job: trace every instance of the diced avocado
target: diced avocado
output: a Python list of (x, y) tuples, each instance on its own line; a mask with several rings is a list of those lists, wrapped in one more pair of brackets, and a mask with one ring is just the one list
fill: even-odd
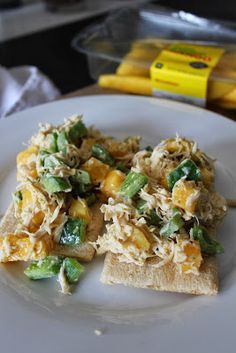
[(65, 272), (68, 283), (71, 284), (78, 282), (79, 279), (81, 275), (84, 271), (85, 269), (77, 260), (73, 258), (68, 257), (64, 259)]
[(114, 159), (109, 152), (105, 147), (99, 144), (94, 144), (92, 147), (92, 155), (96, 158), (103, 162), (103, 163), (107, 164), (111, 166), (113, 166), (115, 162)]
[(72, 245), (77, 245), (82, 244), (85, 240), (87, 222), (85, 220), (81, 219), (77, 219), (69, 218), (67, 222), (65, 223), (60, 239), (60, 244), (74, 246)]
[(33, 263), (26, 268), (24, 272), (26, 276), (33, 280), (36, 280), (48, 278), (55, 276), (59, 273), (61, 265), (62, 265), (63, 259), (62, 257), (54, 256), (48, 256), (42, 260)]
[(70, 192), (72, 188), (70, 183), (67, 179), (55, 176), (53, 176), (49, 174), (45, 174), (41, 179), (41, 182), (45, 189), (50, 195), (59, 192)]
[(148, 181), (148, 177), (140, 173), (138, 173), (131, 171), (127, 176), (122, 184), (120, 188), (120, 194), (125, 197), (127, 198), (131, 198), (137, 194), (141, 189), (142, 188), (146, 185)]
[(82, 137), (84, 137), (87, 133), (87, 129), (82, 120), (79, 120), (75, 122), (73, 126), (72, 125), (70, 129), (68, 132), (68, 136), (70, 141), (75, 144), (79, 144), (78, 143)]

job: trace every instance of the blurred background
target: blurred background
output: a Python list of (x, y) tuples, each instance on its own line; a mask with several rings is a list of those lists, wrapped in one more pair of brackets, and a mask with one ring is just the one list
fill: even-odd
[(38, 0), (0, 0), (0, 65), (8, 69), (14, 67), (28, 65), (35, 66), (44, 74), (49, 77), (61, 93), (65, 94), (86, 86), (94, 82), (90, 74), (85, 54), (77, 52), (72, 48), (71, 43), (72, 39), (86, 27), (104, 19), (110, 11), (114, 11), (129, 6), (135, 7), (150, 4), (153, 6), (163, 6), (178, 10), (189, 12), (210, 19), (216, 19), (220, 21), (231, 21), (231, 23), (236, 23), (236, 5), (235, 0), (215, 1), (207, 0), (201, 1), (179, 0), (162, 0), (158, 1), (132, 0), (48, 0), (42, 1)]
[(35, 65), (44, 73), (50, 77), (63, 94), (87, 85), (93, 82), (89, 74), (85, 55), (76, 53), (71, 47), (71, 41), (74, 36), (86, 26), (104, 17), (109, 11), (129, 5), (133, 6), (145, 3), (149, 3), (166, 6), (195, 13), (201, 16), (236, 21), (236, 5), (235, 0), (215, 1), (208, 0), (200, 1), (179, 0), (153, 1), (123, 0), (119, 1), (115, 0), (46, 0), (42, 1), (34, 0), (0, 0), (0, 64), (6, 67), (10, 67), (22, 65)]

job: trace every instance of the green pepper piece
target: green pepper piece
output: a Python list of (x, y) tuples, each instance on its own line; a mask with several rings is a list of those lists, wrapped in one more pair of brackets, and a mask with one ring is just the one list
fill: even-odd
[(84, 137), (87, 133), (87, 129), (82, 120), (78, 120), (71, 126), (68, 132), (68, 136), (70, 141), (72, 141), (72, 143), (78, 144), (78, 143), (82, 137)]
[(109, 165), (112, 166), (113, 166), (115, 162), (114, 159), (109, 152), (105, 147), (99, 144), (94, 144), (92, 147), (92, 155), (104, 163)]
[(49, 146), (48, 150), (50, 153), (54, 153), (58, 152), (57, 143), (57, 133), (54, 132), (54, 133), (49, 134), (47, 138), (48, 138), (49, 142)]
[(44, 161), (44, 166), (46, 169), (55, 168), (56, 166), (65, 165), (61, 160), (54, 155), (50, 154), (52, 155), (45, 156)]
[(72, 189), (70, 182), (66, 179), (60, 177), (49, 175), (51, 174), (46, 174), (42, 176), (41, 181), (42, 184), (49, 195), (59, 192), (70, 192)]
[(90, 191), (92, 186), (90, 176), (88, 172), (81, 170), (76, 170), (76, 174), (70, 177), (70, 181), (72, 185), (73, 189), (73, 196), (75, 197), (80, 196), (84, 196), (84, 194)]
[(65, 131), (61, 131), (58, 135), (57, 142), (58, 150), (64, 153), (66, 153), (66, 147), (67, 147), (69, 143), (66, 132)]
[(69, 218), (67, 222), (65, 223), (60, 239), (60, 244), (74, 246), (72, 245), (77, 245), (82, 244), (85, 240), (87, 222), (85, 220), (81, 219), (77, 219)]
[(179, 230), (184, 226), (184, 222), (181, 217), (181, 214), (177, 209), (173, 209), (173, 215), (171, 219), (165, 224), (164, 224), (160, 230), (160, 235), (166, 237), (168, 237)]
[(48, 278), (55, 276), (59, 273), (61, 265), (62, 265), (63, 259), (62, 257), (54, 256), (47, 256), (42, 260), (35, 262), (31, 264), (26, 268), (24, 272), (26, 276), (33, 280), (36, 280)]
[(72, 195), (75, 199), (76, 198), (79, 196), (85, 198), (87, 193), (91, 192), (92, 186), (91, 184), (86, 185), (84, 184), (75, 184), (77, 185), (73, 185)]
[(40, 166), (44, 166), (44, 162), (46, 157), (50, 156), (50, 153), (47, 151), (43, 149), (41, 151), (40, 149), (39, 156)]
[(140, 173), (138, 173), (131, 171), (127, 176), (123, 182), (120, 188), (120, 193), (123, 197), (130, 198), (131, 198), (135, 195), (146, 185), (148, 181), (148, 177)]
[(145, 150), (149, 152), (153, 152), (153, 148), (149, 145), (147, 146), (146, 146)]
[(76, 170), (75, 175), (71, 176), (71, 182), (75, 184), (76, 183), (86, 184), (85, 185), (91, 184), (91, 179), (89, 173), (85, 171), (81, 170), (77, 169), (79, 170)]
[(136, 209), (137, 209), (139, 215), (141, 215), (146, 218), (148, 225), (158, 226), (160, 222), (160, 219), (157, 214), (155, 209), (148, 210), (147, 207), (147, 203), (145, 200), (141, 199), (139, 199), (136, 205)]
[(172, 190), (176, 182), (180, 179), (185, 176), (187, 180), (199, 180), (201, 176), (200, 170), (198, 168), (194, 162), (190, 159), (186, 159), (180, 163), (175, 170), (168, 174), (167, 179), (168, 185), (170, 190)]
[(13, 193), (12, 198), (13, 196), (13, 201), (16, 205), (20, 204), (20, 203), (23, 199), (21, 191), (15, 191), (17, 192)]
[(116, 167), (117, 170), (119, 170), (124, 173), (127, 174), (130, 172), (130, 169), (127, 167), (122, 163), (118, 163)]
[(74, 283), (78, 282), (79, 279), (81, 275), (84, 271), (85, 269), (77, 260), (73, 258), (67, 257), (64, 261), (65, 271), (66, 277), (69, 284), (74, 284)]
[(87, 204), (89, 207), (93, 205), (96, 201), (97, 199), (96, 200), (96, 195), (93, 193), (91, 193), (85, 197), (85, 199), (87, 203)]
[(149, 225), (158, 226), (160, 222), (160, 219), (157, 214), (155, 210), (156, 209), (151, 209), (148, 215), (148, 223)]
[(203, 227), (195, 223), (193, 227), (192, 229), (191, 227), (190, 233), (193, 237), (194, 239), (199, 241), (202, 252), (209, 255), (213, 255), (220, 254), (224, 252), (224, 249), (220, 243), (213, 239), (208, 235), (207, 230)]
[(177, 209), (176, 207), (172, 209), (172, 217), (173, 217), (177, 215), (177, 216), (181, 216), (182, 214), (181, 213), (178, 209), (178, 207)]
[(145, 200), (141, 199), (139, 199), (136, 204), (136, 208), (137, 210), (139, 215), (143, 215), (145, 212), (147, 208), (147, 202)]

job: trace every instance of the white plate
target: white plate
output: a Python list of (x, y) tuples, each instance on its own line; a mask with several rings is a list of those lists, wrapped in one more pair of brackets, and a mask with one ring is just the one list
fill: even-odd
[[(73, 296), (65, 297), (57, 292), (58, 282), (51, 280), (40, 282), (29, 281), (22, 273), (23, 266), (16, 264), (0, 265), (0, 342), (1, 352), (35, 353), (114, 352), (166, 352), (187, 353), (212, 352), (235, 352), (236, 337), (235, 333), (236, 311), (236, 261), (235, 210), (230, 210), (219, 232), (219, 237), (225, 247), (225, 254), (219, 257), (220, 269), (220, 294), (216, 297), (197, 297), (186, 295), (163, 293), (147, 290), (127, 288), (123, 286), (103, 286), (99, 281), (102, 265), (102, 258), (87, 267), (87, 271)], [(22, 142), (27, 142), (33, 133), (37, 131), (39, 122), (61, 123), (64, 118), (76, 113), (83, 113), (86, 125), (94, 124), (105, 133), (117, 136), (140, 135), (144, 137), (144, 144), (156, 144), (163, 138), (173, 136), (177, 132), (181, 135), (197, 140), (204, 151), (217, 158), (217, 188), (226, 197), (236, 198), (234, 175), (236, 171), (235, 159), (236, 145), (236, 123), (211, 112), (186, 105), (158, 99), (117, 95), (76, 98), (43, 105), (20, 113), (0, 121), (0, 214), (4, 213), (16, 184), (15, 179), (15, 156), (22, 148)], [(94, 333), (94, 329), (100, 329), (105, 333), (98, 338)]]

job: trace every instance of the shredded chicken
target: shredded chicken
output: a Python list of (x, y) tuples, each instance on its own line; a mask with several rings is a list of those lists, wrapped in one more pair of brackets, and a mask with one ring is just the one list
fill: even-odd
[[(49, 196), (42, 188), (41, 184), (35, 182), (27, 181), (21, 184), (17, 187), (17, 191), (26, 192), (28, 200), (22, 206), (22, 203), (15, 204), (15, 212), (16, 216), (19, 220), (18, 226), (15, 233), (22, 233), (27, 234), (32, 242), (46, 234), (56, 238), (57, 240), (58, 235), (61, 230), (67, 219), (65, 215), (61, 214), (61, 210), (64, 204), (64, 198), (61, 196)], [(36, 216), (40, 213), (42, 216), (42, 220), (40, 225), (38, 229), (35, 229), (32, 225), (35, 216)]]
[(66, 295), (70, 295), (71, 294), (70, 289), (70, 287), (67, 281), (65, 273), (65, 268), (64, 261), (60, 269), (58, 276), (58, 281), (60, 284), (61, 288), (61, 292)]
[[(132, 171), (149, 176), (149, 182), (140, 191), (137, 197), (146, 202), (143, 211), (144, 217), (139, 215), (136, 209), (135, 201), (126, 199), (109, 199), (107, 204), (102, 205), (101, 210), (104, 214), (104, 219), (109, 222), (106, 226), (106, 233), (93, 244), (99, 254), (109, 251), (116, 253), (121, 262), (132, 262), (138, 265), (142, 265), (150, 258), (157, 258), (158, 262), (153, 262), (153, 266), (160, 267), (170, 262), (174, 263), (181, 273), (192, 273), (197, 275), (203, 259), (199, 242), (195, 239), (182, 228), (167, 237), (160, 236), (160, 227), (169, 222), (173, 214), (173, 209), (176, 209), (172, 193), (168, 188), (166, 181), (167, 175), (186, 159), (194, 160), (200, 170), (204, 168), (214, 175), (213, 161), (200, 150), (195, 142), (184, 139), (177, 135), (175, 139), (168, 139), (163, 141), (150, 152), (145, 150), (135, 153), (132, 162)], [(201, 181), (188, 183), (190, 190), (185, 190), (186, 194), (180, 197), (186, 197), (184, 209), (178, 208), (184, 222), (200, 222), (204, 225), (211, 226), (223, 218), (226, 211), (226, 204), (224, 198), (214, 191), (212, 186)], [(153, 209), (160, 220), (160, 225), (155, 227), (147, 223), (148, 214)], [(134, 226), (139, 228), (142, 234), (138, 233), (135, 238)], [(182, 183), (183, 177), (175, 184)], [(192, 206), (197, 204), (196, 210)]]

